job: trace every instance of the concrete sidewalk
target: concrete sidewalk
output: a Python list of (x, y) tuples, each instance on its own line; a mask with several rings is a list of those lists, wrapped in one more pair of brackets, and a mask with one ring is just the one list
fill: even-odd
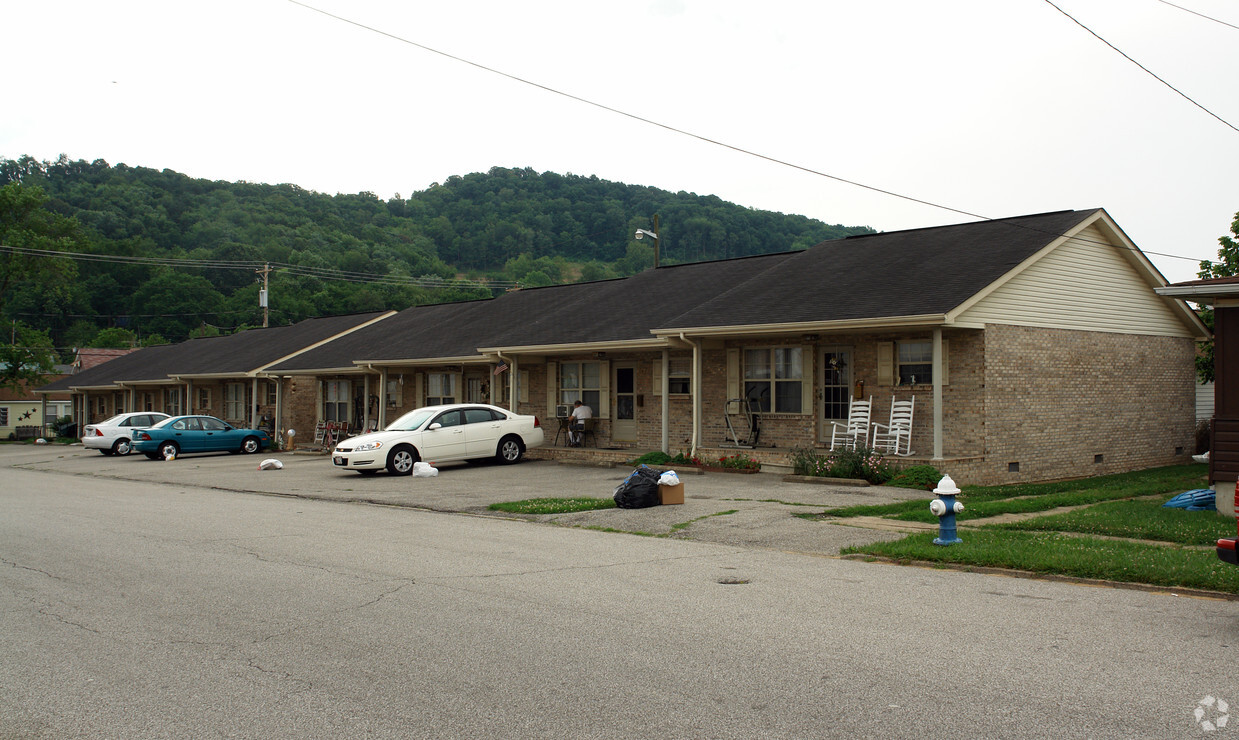
[[(933, 498), (928, 492), (908, 489), (785, 482), (780, 475), (713, 473), (681, 476), (685, 486), (685, 504), (633, 510), (613, 509), (557, 515), (512, 515), (487, 509), (492, 503), (542, 497), (610, 497), (632, 468), (603, 468), (530, 460), (515, 466), (452, 464), (442, 466), (433, 478), (396, 477), (381, 473), (370, 477), (335, 469), (327, 457), (283, 453), (190, 455), (171, 461), (152, 461), (142, 456), (106, 457), (78, 446), (0, 445), (0, 465), (74, 475), (161, 483), (172, 489), (190, 486), (232, 492), (418, 508), (433, 511), (512, 518), (563, 526), (594, 528), (723, 544), (834, 556), (844, 547), (903, 537), (903, 532), (856, 526), (860, 523), (808, 521), (797, 516), (835, 507)], [(258, 470), (259, 462), (272, 456), (285, 464), (283, 470)]]

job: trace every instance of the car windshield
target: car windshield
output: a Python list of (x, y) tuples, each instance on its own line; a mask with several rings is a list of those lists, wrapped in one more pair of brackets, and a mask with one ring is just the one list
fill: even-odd
[(158, 422), (152, 425), (150, 428), (162, 428), (168, 425), (168, 423), (179, 417), (169, 417)]
[(402, 416), (390, 424), (386, 428), (387, 431), (409, 431), (417, 429), (421, 426), (432, 416), (436, 413), (434, 410), (424, 408), (412, 411)]

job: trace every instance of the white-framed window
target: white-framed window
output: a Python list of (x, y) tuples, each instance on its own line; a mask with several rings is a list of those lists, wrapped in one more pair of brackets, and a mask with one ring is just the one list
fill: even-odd
[(346, 380), (336, 380), (332, 381), (324, 381), (323, 385), (324, 413), (323, 418), (327, 421), (347, 421), (349, 417), (348, 409), (350, 390), (350, 382)]
[(757, 349), (745, 349), (743, 353), (743, 390), (745, 399), (753, 411), (781, 413), (802, 413), (804, 363), (801, 347), (774, 347)]
[(9, 407), (5, 406), (0, 406), (0, 427), (5, 427), (9, 426), (9, 413), (10, 415)]
[(210, 388), (203, 388), (199, 387), (197, 395), (197, 407), (199, 410), (208, 411), (212, 409), (212, 396)]
[(451, 373), (427, 373), (427, 396), (426, 401), (427, 405), (435, 405), (452, 404), (457, 402), (458, 392), (456, 380), (457, 376)]
[(403, 398), (404, 374), (393, 376), (389, 375), (386, 385), (386, 402), (389, 408), (403, 407)]
[(933, 383), (933, 341), (916, 341), (914, 342), (898, 342), (896, 353), (897, 375), (899, 385), (927, 384)]
[(275, 379), (267, 380), (266, 387), (266, 394), (265, 405), (273, 407), (276, 406), (279, 381)]
[(103, 418), (107, 418), (107, 401), (106, 397), (101, 395), (96, 398), (95, 406), (96, 414)]
[(601, 381), (600, 362), (569, 362), (559, 364), (559, 403), (570, 406), (579, 400), (596, 414), (600, 413)]
[(691, 358), (670, 358), (668, 365), (668, 393), (674, 395), (686, 395), (691, 393)]
[(165, 403), (164, 408), (165, 412), (172, 416), (177, 416), (182, 414), (182, 408), (183, 390), (180, 386), (165, 389), (164, 396)]
[(227, 383), (224, 388), (225, 392), (224, 397), (224, 418), (230, 420), (242, 420), (246, 418), (245, 387), (245, 383)]

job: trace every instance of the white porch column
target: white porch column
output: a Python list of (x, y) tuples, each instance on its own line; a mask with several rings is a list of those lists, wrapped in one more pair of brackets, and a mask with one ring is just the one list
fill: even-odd
[(693, 341), (692, 380), (692, 428), (690, 456), (695, 456), (700, 438), (702, 403), (701, 384), (702, 364), (702, 355), (699, 341)]
[(933, 427), (934, 443), (933, 460), (943, 460), (943, 387), (942, 383), (943, 371), (943, 355), (942, 332), (941, 328), (934, 328), (933, 333), (932, 360), (933, 390), (934, 407), (933, 414)]
[(255, 375), (252, 380), (252, 392), (249, 413), (249, 428), (254, 429), (258, 428), (258, 415), (257, 411), (259, 406), (258, 383), (258, 379)]

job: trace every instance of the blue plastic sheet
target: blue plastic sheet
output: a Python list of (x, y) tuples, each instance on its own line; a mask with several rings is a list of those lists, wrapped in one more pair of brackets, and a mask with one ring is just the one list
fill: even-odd
[(1192, 511), (1216, 510), (1215, 490), (1210, 489), (1195, 489), (1177, 495), (1165, 503), (1163, 507), (1180, 508)]

